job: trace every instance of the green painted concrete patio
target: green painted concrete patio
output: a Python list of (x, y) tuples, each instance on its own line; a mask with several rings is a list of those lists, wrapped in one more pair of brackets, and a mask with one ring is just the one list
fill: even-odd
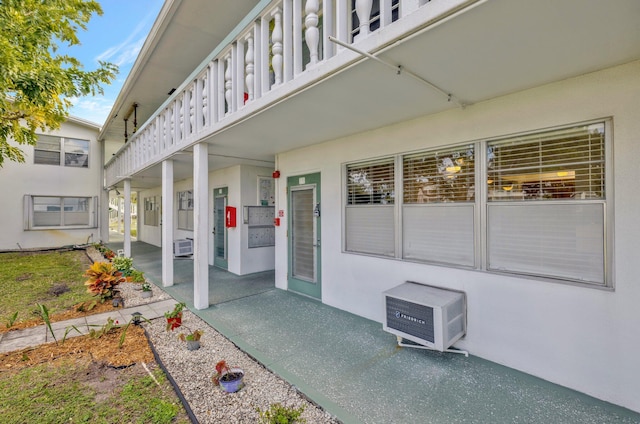
[[(268, 368), (295, 386), (313, 401), (345, 423), (640, 423), (639, 414), (494, 363), (475, 357), (396, 347), (396, 337), (383, 331), (381, 324), (348, 313), (296, 294), (275, 288), (273, 270), (241, 277), (210, 266), (210, 308), (198, 311), (193, 308), (193, 262), (189, 259), (174, 259), (175, 284), (164, 289), (177, 300), (184, 301), (191, 310)], [(138, 242), (132, 242), (132, 255), (135, 267), (144, 271), (149, 279), (161, 286), (161, 248)], [(123, 243), (110, 243), (111, 248), (120, 249)]]

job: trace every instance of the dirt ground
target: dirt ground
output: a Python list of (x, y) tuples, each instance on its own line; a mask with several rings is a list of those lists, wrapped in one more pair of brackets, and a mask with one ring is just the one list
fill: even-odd
[(65, 359), (73, 359), (79, 361), (87, 360), (105, 364), (107, 366), (119, 368), (126, 367), (138, 363), (154, 363), (154, 357), (142, 328), (131, 324), (127, 329), (124, 342), (120, 349), (119, 342), (123, 329), (114, 329), (99, 338), (93, 338), (89, 336), (84, 336), (69, 338), (64, 341), (54, 342), (22, 350), (0, 354), (0, 370), (18, 369), (41, 363)]

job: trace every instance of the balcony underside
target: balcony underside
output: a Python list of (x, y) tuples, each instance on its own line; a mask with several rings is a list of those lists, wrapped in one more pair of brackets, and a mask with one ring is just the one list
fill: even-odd
[[(474, 108), (473, 104), (514, 92), (640, 59), (640, 1), (622, 0), (613, 3), (591, 0), (556, 1), (552, 0), (532, 1), (490, 0), (477, 2), (456, 13), (423, 28), (410, 15), (355, 44), (355, 48), (373, 53), (388, 64), (399, 65), (427, 80), (469, 105), (463, 109), (448, 100), (446, 96), (402, 72), (398, 72), (347, 49), (224, 118), (196, 142), (205, 141), (210, 144), (210, 171), (241, 163), (272, 167), (275, 154), (293, 149), (366, 131), (458, 107), (460, 120)], [(151, 164), (133, 176), (134, 188), (157, 187), (161, 182), (160, 163)], [(192, 177), (191, 147), (186, 147), (175, 156), (175, 180)], [(409, 23), (415, 28), (407, 33)]]

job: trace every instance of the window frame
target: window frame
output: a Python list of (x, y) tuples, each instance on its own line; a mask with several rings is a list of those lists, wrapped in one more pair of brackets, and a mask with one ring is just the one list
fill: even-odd
[[(90, 140), (70, 137), (64, 137), (47, 134), (38, 134), (38, 141), (40, 140), (40, 137), (46, 137), (52, 139), (57, 139), (59, 149), (55, 150), (47, 149), (38, 147), (38, 142), (34, 146), (34, 156), (33, 163), (36, 165), (45, 165), (60, 166), (68, 168), (90, 169), (91, 145)], [(86, 153), (82, 153), (86, 156), (86, 161), (81, 165), (76, 165), (68, 163), (67, 156), (73, 154), (78, 154), (71, 151), (71, 147), (67, 145), (74, 142), (79, 142), (86, 143)], [(59, 156), (58, 163), (53, 163), (38, 161), (38, 151), (45, 152), (57, 152)]]
[(158, 201), (158, 196), (153, 196), (143, 197), (144, 212), (143, 219), (143, 225), (150, 226), (159, 226), (160, 222), (160, 205)]
[[(98, 228), (98, 196), (69, 196), (47, 195), (32, 195), (28, 194), (24, 196), (24, 230), (39, 230), (62, 229), (77, 229)], [(59, 225), (50, 224), (46, 225), (39, 225), (37, 221), (40, 220), (36, 216), (36, 210), (37, 206), (36, 199), (40, 198), (45, 199), (58, 199), (58, 210), (53, 212), (60, 212)], [(86, 224), (73, 224), (65, 225), (66, 214), (75, 211), (69, 209), (66, 199), (79, 199), (86, 202), (86, 211), (88, 219)], [(50, 212), (48, 211), (39, 211), (42, 212)]]
[[(188, 231), (194, 231), (193, 202), (193, 190), (185, 190), (177, 192), (177, 229)], [(181, 225), (183, 220), (186, 222), (186, 226)], [(186, 202), (186, 205), (183, 203)]]
[[(614, 204), (613, 169), (613, 118), (603, 118), (500, 136), (479, 139), (463, 143), (435, 147), (418, 151), (402, 152), (373, 159), (347, 162), (342, 164), (343, 219), (342, 242), (342, 253), (356, 254), (471, 270), (522, 278), (547, 281), (584, 287), (612, 290), (615, 285), (613, 269), (613, 208)], [(590, 239), (589, 248), (601, 249), (602, 269), (602, 281), (580, 280), (576, 274), (574, 278), (569, 278), (565, 275), (549, 275), (542, 273), (520, 272), (505, 270), (491, 269), (489, 262), (489, 235), (492, 230), (489, 226), (489, 219), (490, 206), (503, 205), (543, 205), (601, 205), (602, 211), (598, 211), (602, 228), (597, 225), (587, 227), (602, 236), (598, 239)], [(600, 198), (588, 198), (573, 195), (570, 199), (560, 198), (500, 202), (489, 198), (488, 163), (488, 146), (499, 141), (562, 131), (574, 128), (594, 126), (602, 123), (603, 132), (602, 163), (605, 172), (600, 171), (604, 180), (601, 185), (604, 192)], [(457, 148), (461, 149), (472, 144), (475, 149), (475, 175), (474, 200), (465, 204), (473, 206), (473, 235), (474, 265), (459, 264), (438, 260), (429, 260), (405, 257), (405, 237), (406, 225), (405, 208), (424, 207), (419, 203), (405, 203), (404, 159), (439, 150), (450, 151)], [(347, 238), (348, 230), (347, 211), (349, 207), (348, 169), (361, 163), (385, 161), (393, 160), (395, 164), (395, 177), (394, 228), (396, 240), (396, 251), (391, 255), (359, 251), (347, 248)], [(435, 207), (448, 207), (464, 205), (465, 201), (450, 203), (431, 203)], [(566, 160), (569, 165), (573, 157)], [(590, 140), (588, 146), (594, 146)], [(578, 193), (577, 186), (573, 193)]]

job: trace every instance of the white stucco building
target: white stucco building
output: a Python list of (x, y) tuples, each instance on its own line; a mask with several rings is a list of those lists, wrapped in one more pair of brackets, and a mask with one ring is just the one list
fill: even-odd
[[(194, 239), (195, 307), (208, 308), (208, 265), (217, 265), (239, 275), (275, 268), (277, 288), (291, 290), (372, 320), (383, 322), (382, 292), (408, 280), (466, 292), (468, 333), (454, 345), (473, 354), (640, 412), (639, 314), (640, 286), (635, 265), (640, 249), (640, 198), (636, 191), (640, 169), (635, 163), (640, 154), (640, 4), (636, 1), (388, 0), (167, 1), (98, 139), (110, 142), (128, 140), (105, 166), (106, 188), (139, 195), (139, 240), (163, 247), (163, 284), (173, 285), (173, 241)], [(235, 226), (224, 225), (235, 212)]]
[(97, 141), (100, 125), (71, 116), (58, 130), (51, 132), (41, 132), (36, 146), (21, 146), (25, 157), (25, 163), (5, 162), (0, 171), (1, 184), (0, 191), (4, 200), (0, 212), (0, 221), (2, 225), (2, 235), (0, 239), (0, 250), (14, 250), (47, 248), (90, 243), (108, 239), (106, 220), (108, 210), (100, 210), (106, 203), (106, 192), (103, 188), (103, 176), (104, 156), (103, 145)]

